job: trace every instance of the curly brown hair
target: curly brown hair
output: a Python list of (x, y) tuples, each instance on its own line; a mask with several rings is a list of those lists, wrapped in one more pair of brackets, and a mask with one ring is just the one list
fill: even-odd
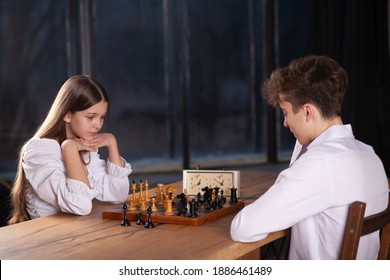
[(275, 70), (264, 84), (262, 90), (262, 94), (269, 104), (275, 107), (282, 101), (291, 102), (294, 113), (298, 112), (301, 107), (305, 104), (310, 103), (317, 107), (325, 119), (341, 116), (341, 107), (344, 96), (348, 86), (348, 77), (346, 71), (334, 60), (326, 56), (320, 56), (312, 55), (293, 60), (287, 67), (282, 68)]

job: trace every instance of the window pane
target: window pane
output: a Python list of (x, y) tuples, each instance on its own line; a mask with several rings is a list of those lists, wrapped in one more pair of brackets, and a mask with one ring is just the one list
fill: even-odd
[[(112, 102), (109, 128), (120, 137), (119, 142), (123, 155), (139, 166), (144, 162), (151, 163), (150, 159), (161, 161), (181, 162), (182, 158), (183, 117), (188, 106), (182, 104), (183, 92), (183, 76), (188, 68), (189, 86), (189, 133), (190, 157), (194, 162), (199, 158), (212, 158), (237, 154), (254, 154), (252, 128), (250, 81), (250, 69), (249, 2), (240, 0), (210, 1), (199, 0), (182, 2), (174, 1), (137, 0), (133, 1), (112, 1), (96, 0), (96, 56), (98, 68), (98, 78), (108, 90)], [(189, 52), (187, 64), (183, 65), (185, 29), (182, 25), (188, 25), (190, 32), (187, 43)], [(259, 111), (256, 120), (261, 120)], [(260, 58), (262, 50), (257, 50)], [(260, 140), (261, 150), (265, 150)]]
[[(249, 1), (233, 0), (219, 0), (212, 1), (201, 0), (197, 1), (188, 1), (190, 33), (191, 88), (190, 93), (190, 144), (193, 161), (202, 161), (208, 159), (246, 154), (254, 154), (254, 149), (251, 113), (250, 68), (250, 34)], [(261, 150), (264, 150), (264, 144), (260, 142)], [(257, 49), (258, 55), (261, 56), (261, 49)], [(259, 34), (256, 34), (259, 41)], [(262, 73), (257, 73), (260, 77)], [(255, 94), (260, 95), (260, 91)]]
[(164, 92), (162, 8), (162, 1), (147, 1), (143, 0), (133, 1), (113, 1), (97, 0), (96, 5), (96, 56), (98, 68), (98, 77), (108, 92), (111, 103), (111, 108), (109, 120), (109, 127), (118, 138), (121, 151), (126, 158), (131, 161), (149, 158), (159, 158), (168, 156), (167, 132), (166, 118), (167, 102)]
[[(279, 63), (280, 67), (284, 67), (293, 59), (310, 54), (310, 43), (309, 38), (310, 32), (309, 9), (310, 5), (309, 0), (298, 0), (296, 1), (280, 0), (278, 1), (279, 11), (279, 50), (280, 54), (279, 59)], [(283, 115), (280, 114), (279, 122), (280, 130), (279, 128), (280, 133), (279, 137), (280, 141), (279, 155), (279, 159), (289, 158), (294, 147), (295, 141), (294, 137), (288, 128), (283, 127)]]
[(0, 172), (15, 172), (18, 150), (21, 144), (33, 135), (38, 126), (43, 120), (62, 83), (66, 78), (67, 63), (66, 58), (66, 28), (65, 23), (66, 1), (46, 0), (26, 1), (0, 1), (0, 61), (1, 65), (0, 74), (0, 102), (1, 106), (0, 115)]

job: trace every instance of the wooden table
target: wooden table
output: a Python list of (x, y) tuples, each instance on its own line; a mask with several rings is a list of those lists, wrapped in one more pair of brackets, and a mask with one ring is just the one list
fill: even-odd
[[(287, 234), (288, 230), (271, 233), (266, 239), (252, 243), (241, 243), (232, 241), (230, 237), (230, 224), (235, 214), (231, 214), (200, 226), (188, 226), (168, 224), (160, 224), (151, 230), (141, 226), (137, 226), (133, 221), (131, 227), (122, 227), (119, 220), (101, 219), (102, 211), (106, 209), (112, 209), (113, 205), (99, 202), (95, 202), (93, 212), (87, 216), (77, 216), (63, 213), (29, 221), (14, 225), (0, 228), (0, 259), (69, 259), (78, 260), (82, 259), (91, 260), (107, 259), (120, 260), (130, 259), (145, 260), (164, 260), (194, 259), (198, 260), (217, 259), (243, 259), (260, 258), (260, 247)], [(241, 201), (245, 201), (246, 206), (266, 191), (272, 185), (277, 175), (273, 173), (241, 172)], [(182, 187), (180, 181), (172, 184), (178, 188)]]

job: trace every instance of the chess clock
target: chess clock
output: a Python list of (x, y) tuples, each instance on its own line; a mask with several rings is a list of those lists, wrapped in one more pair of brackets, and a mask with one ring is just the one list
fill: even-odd
[(233, 185), (237, 190), (237, 196), (239, 199), (240, 181), (240, 171), (213, 170), (183, 170), (183, 192), (190, 196), (195, 196), (199, 193), (204, 193), (201, 189), (207, 186), (212, 188), (217, 187), (224, 191), (224, 196), (230, 196), (231, 192), (230, 189)]

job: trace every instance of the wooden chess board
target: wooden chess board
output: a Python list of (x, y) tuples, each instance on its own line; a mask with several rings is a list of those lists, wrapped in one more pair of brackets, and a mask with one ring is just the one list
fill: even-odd
[[(198, 217), (194, 218), (185, 216), (177, 216), (175, 208), (174, 215), (165, 215), (164, 211), (160, 210), (155, 212), (152, 212), (151, 217), (153, 223), (157, 223), (176, 224), (183, 225), (198, 226), (214, 220), (229, 214), (237, 212), (244, 207), (244, 202), (240, 201), (234, 204), (225, 203), (221, 209), (212, 210), (208, 211), (201, 207), (197, 210)], [(124, 214), (122, 207), (117, 207), (111, 210), (102, 212), (102, 218), (105, 219), (123, 220)], [(142, 216), (145, 221), (147, 220), (147, 211), (133, 210), (135, 211), (127, 211), (126, 214), (128, 220), (133, 221), (137, 221), (139, 218), (139, 213), (142, 212)]]

